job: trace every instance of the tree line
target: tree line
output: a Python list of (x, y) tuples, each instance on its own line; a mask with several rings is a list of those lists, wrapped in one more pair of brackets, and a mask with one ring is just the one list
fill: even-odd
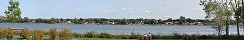
[(239, 31), (241, 26), (242, 28), (244, 21), (244, 7), (243, 9), (244, 5), (243, 7), (244, 3), (244, 0), (201, 0), (200, 3), (200, 5), (204, 7), (203, 9), (206, 13), (207, 14), (206, 18), (208, 18), (208, 19), (213, 21), (214, 25), (213, 25), (218, 32), (219, 35), (222, 35), (223, 31), (226, 31), (224, 32), (227, 37), (229, 34), (229, 26), (231, 23), (233, 18), (235, 22), (236, 26), (237, 25), (236, 29), (237, 27), (236, 31), (237, 29), (237, 35), (240, 36), (240, 32)]
[[(98, 18), (78, 18), (70, 19), (56, 18), (44, 19), (42, 18), (30, 19), (27, 17), (17, 19), (16, 23), (47, 23), (51, 24), (66, 23), (81, 24), (118, 24), (122, 25), (135, 24), (166, 24), (167, 22), (171, 22), (175, 24), (184, 24), (188, 23), (186, 24), (197, 22), (201, 22), (205, 24), (209, 23), (210, 21), (203, 19), (195, 19), (187, 18), (182, 16), (181, 15), (179, 19), (175, 19), (169, 18), (165, 20), (159, 19), (145, 19), (141, 18), (135, 19), (124, 19), (126, 18), (120, 19), (114, 19)], [(12, 20), (6, 19), (0, 19), (0, 23), (10, 23), (11, 21)]]

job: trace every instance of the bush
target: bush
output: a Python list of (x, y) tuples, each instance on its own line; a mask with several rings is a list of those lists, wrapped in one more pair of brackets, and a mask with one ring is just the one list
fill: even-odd
[(94, 31), (90, 31), (92, 32), (88, 32), (84, 34), (84, 37), (87, 38), (95, 38), (96, 36), (96, 32)]
[(72, 32), (66, 28), (63, 28), (61, 32), (60, 33), (60, 40), (68, 40), (72, 39)]
[(77, 38), (82, 38), (83, 37), (82, 34), (78, 33), (73, 33), (73, 36)]
[(131, 39), (135, 39), (138, 38), (138, 34), (137, 36), (136, 33), (132, 32), (131, 33), (129, 38)]
[(113, 36), (119, 39), (129, 39), (130, 35), (126, 35), (122, 34), (123, 35), (117, 35)]
[(30, 29), (24, 28), (23, 28), (21, 36), (24, 38), (22, 39), (28, 39), (30, 35), (29, 30)]
[(12, 28), (6, 28), (6, 30), (5, 28), (3, 32), (5, 33), (3, 33), (4, 35), (7, 39), (7, 40), (11, 40), (12, 39), (14, 35), (12, 30), (10, 29)]
[(111, 38), (112, 35), (108, 33), (100, 33), (98, 37), (101, 38)]
[(4, 37), (4, 33), (2, 29), (4, 28), (0, 28), (0, 39), (3, 39)]
[(43, 40), (44, 36), (44, 31), (40, 29), (36, 29), (35, 31), (34, 29), (33, 36), (33, 40)]
[(52, 28), (50, 29), (49, 30), (48, 35), (49, 33), (50, 40), (57, 40), (56, 37), (57, 39), (58, 33), (56, 30), (56, 28)]

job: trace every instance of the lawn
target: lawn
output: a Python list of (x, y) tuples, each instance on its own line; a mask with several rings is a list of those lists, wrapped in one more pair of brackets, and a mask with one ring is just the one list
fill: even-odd
[[(138, 40), (136, 39), (116, 39), (104, 38), (80, 38), (80, 40)], [(181, 39), (153, 39), (156, 40), (183, 40)]]
[[(117, 39), (105, 38), (75, 38), (72, 40), (138, 40), (136, 39)], [(155, 40), (183, 40), (181, 39), (152, 39)], [(21, 40), (19, 38), (21, 37), (18, 36), (13, 36), (15, 37), (11, 40)], [(222, 39), (197, 39), (200, 40), (224, 40)], [(48, 38), (47, 37), (49, 36), (44, 36), (46, 37), (43, 39), (48, 40)]]
[[(81, 38), (78, 40), (138, 40), (136, 39), (115, 39), (103, 38)], [(152, 39), (155, 40), (183, 40), (181, 39)], [(224, 40), (222, 39), (197, 39), (200, 40)]]

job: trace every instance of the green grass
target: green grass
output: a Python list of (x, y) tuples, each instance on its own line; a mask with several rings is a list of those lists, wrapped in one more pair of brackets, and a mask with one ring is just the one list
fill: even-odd
[[(81, 38), (78, 40), (138, 40), (136, 39), (116, 39), (104, 38)], [(155, 40), (183, 40), (181, 39), (152, 39)]]
[(135, 39), (116, 39), (104, 38), (80, 38), (80, 40), (137, 40)]
[[(138, 40), (136, 39), (116, 39), (104, 38), (79, 38), (79, 40)], [(183, 40), (181, 39), (152, 39), (155, 40)], [(200, 40), (225, 40), (223, 39), (197, 39)]]
[[(136, 39), (117, 39), (105, 38), (75, 38), (72, 40), (138, 40)], [(21, 36), (13, 36), (15, 37), (11, 40), (21, 40), (20, 37)], [(181, 39), (152, 39), (155, 40), (183, 40)], [(222, 39), (197, 39), (200, 40), (224, 40)], [(43, 39), (47, 40), (48, 38), (47, 37), (49, 36), (45, 36), (45, 38)]]

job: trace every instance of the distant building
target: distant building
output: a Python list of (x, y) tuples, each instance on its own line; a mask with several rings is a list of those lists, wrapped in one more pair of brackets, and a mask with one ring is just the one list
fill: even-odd
[(167, 22), (164, 24), (175, 24), (172, 22)]
[(5, 16), (1, 16), (0, 14), (0, 19), (5, 19), (6, 17)]

